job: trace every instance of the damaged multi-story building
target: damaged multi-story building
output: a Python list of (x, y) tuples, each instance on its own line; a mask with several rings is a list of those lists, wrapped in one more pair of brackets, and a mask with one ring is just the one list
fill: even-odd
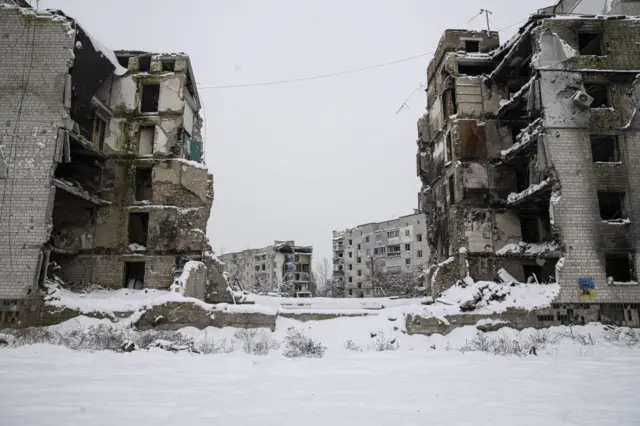
[(333, 231), (333, 285), (336, 290), (334, 296), (347, 297), (376, 297), (394, 295), (395, 291), (403, 295), (406, 290), (418, 287), (418, 276), (428, 263), (429, 257), (429, 247), (426, 237), (426, 223), (424, 213), (415, 210), (413, 214), (400, 217), (387, 221), (363, 224), (349, 229)]
[(640, 119), (637, 112), (640, 102), (640, 19), (640, 1), (585, 2), (564, 0), (531, 16), (514, 37), (501, 46), (497, 32), (457, 30), (446, 30), (427, 69), (427, 113), (418, 121), (418, 174), (423, 183), (422, 205), (427, 217), (427, 233), (434, 266), (428, 270), (427, 282), (434, 294), (465, 277), (492, 280), (501, 276), (523, 282), (559, 282), (559, 303), (640, 303), (640, 292), (636, 272), (640, 266), (638, 250), (640, 239), (640, 168), (636, 162), (639, 153)]
[[(0, 42), (0, 206), (0, 296), (3, 306), (16, 306), (41, 286), (48, 275), (55, 274), (69, 284), (78, 286), (94, 284), (110, 288), (168, 288), (188, 260), (204, 262), (211, 298), (227, 298), (220, 266), (212, 254), (205, 232), (213, 196), (213, 180), (203, 162), (201, 107), (191, 64), (188, 55), (130, 51), (113, 52), (94, 39), (78, 22), (59, 11), (38, 11), (25, 7), (0, 4), (1, 37)], [(18, 313), (10, 313), (13, 322)], [(212, 290), (218, 284), (222, 291)]]
[(294, 297), (311, 297), (315, 291), (313, 287), (312, 258), (313, 250), (312, 246), (299, 246), (292, 240), (276, 241), (272, 245), (256, 249), (249, 249), (242, 251), (222, 254), (219, 259), (224, 263), (230, 285), (264, 294), (269, 293), (287, 295)]

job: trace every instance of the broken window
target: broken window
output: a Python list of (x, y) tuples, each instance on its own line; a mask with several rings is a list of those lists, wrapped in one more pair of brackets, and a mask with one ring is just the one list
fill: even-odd
[(624, 200), (625, 194), (620, 192), (597, 192), (600, 215), (603, 220), (620, 220), (626, 218), (624, 207)]
[(135, 185), (135, 201), (152, 200), (152, 169), (147, 167), (143, 168), (136, 168)]
[(469, 53), (476, 53), (480, 52), (480, 42), (477, 40), (465, 40), (465, 51)]
[(411, 261), (411, 259), (407, 258), (406, 260), (405, 258), (405, 263), (406, 265), (410, 265)]
[(350, 270), (352, 270), (352, 266), (350, 263), (348, 266), (348, 270), (352, 271)]
[(422, 234), (416, 234), (416, 240), (419, 242), (423, 241), (422, 240)]
[(395, 230), (393, 231), (388, 231), (387, 234), (387, 238), (395, 238), (399, 237), (399, 230)]
[(544, 282), (543, 275), (543, 270), (541, 266), (537, 265), (522, 265), (525, 282), (530, 284), (538, 282)]
[(360, 270), (358, 270), (357, 273), (358, 276), (362, 276), (362, 271)]
[(584, 84), (587, 94), (589, 95), (594, 99), (590, 107), (593, 108), (609, 108), (612, 106), (611, 101), (609, 89), (608, 85), (605, 83), (586, 83)]
[(405, 237), (410, 237), (410, 230), (405, 230)]
[(349, 240), (349, 245), (351, 246), (353, 244), (352, 240)]
[(634, 262), (632, 253), (612, 253), (608, 254), (605, 254), (605, 266), (607, 278), (612, 278), (614, 282), (628, 282), (636, 280)]
[(353, 294), (353, 289), (349, 289), (348, 292), (349, 296), (352, 296)]
[(361, 244), (358, 244), (357, 246), (357, 250), (361, 250)]
[(374, 255), (381, 255), (386, 253), (386, 247), (378, 247), (374, 248)]
[(145, 247), (147, 243), (148, 231), (149, 213), (144, 212), (142, 213), (129, 213), (129, 219), (128, 228), (129, 244), (138, 244)]
[(354, 257), (353, 256), (353, 253), (352, 252), (348, 252), (349, 259), (350, 258)]
[(145, 262), (125, 262), (125, 274), (124, 279), (123, 288), (140, 290), (144, 288), (145, 266)]
[(255, 265), (254, 269), (256, 270), (254, 271), (260, 271), (260, 265)]
[(411, 251), (411, 245), (409, 244), (405, 244), (405, 251)]
[(528, 243), (538, 243), (547, 240), (551, 234), (550, 221), (548, 211), (543, 209), (539, 216), (521, 216), (520, 219), (522, 241)]
[(138, 155), (152, 155), (155, 135), (155, 126), (141, 126), (139, 133), (139, 138)]
[(620, 162), (618, 137), (615, 135), (591, 135), (591, 146), (593, 162)]
[(96, 115), (94, 117), (92, 133), (91, 138), (92, 143), (101, 150), (103, 149), (106, 129), (106, 122), (100, 116)]
[(423, 251), (422, 250), (418, 250), (417, 252), (417, 256), (418, 258), (422, 258), (423, 254)]
[(357, 263), (360, 264), (362, 261), (361, 257), (358, 257), (357, 259)]
[(175, 60), (162, 60), (161, 65), (162, 63), (162, 71), (167, 72), (174, 72), (175, 70)]
[(140, 56), (138, 57), (139, 71), (144, 72), (149, 72), (151, 67), (151, 56), (149, 55), (143, 55), (145, 56)]
[(579, 51), (580, 55), (595, 55), (599, 56), (603, 55), (603, 36), (601, 32), (578, 32), (578, 39)]
[(351, 283), (353, 282), (353, 277), (348, 277), (348, 282)]
[(365, 243), (369, 243), (370, 242), (370, 238), (371, 237), (367, 236), (365, 238)]
[(142, 87), (142, 94), (141, 98), (140, 111), (143, 113), (150, 113), (158, 111), (160, 88), (160, 84), (144, 84)]
[(449, 200), (451, 206), (455, 203), (455, 179), (453, 174), (449, 178), (448, 182), (449, 194)]

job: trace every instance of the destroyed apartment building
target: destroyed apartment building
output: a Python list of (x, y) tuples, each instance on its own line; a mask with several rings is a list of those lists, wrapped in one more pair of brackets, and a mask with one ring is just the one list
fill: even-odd
[(420, 274), (428, 264), (429, 256), (429, 248), (426, 237), (426, 225), (424, 213), (416, 210), (412, 214), (381, 222), (363, 224), (352, 228), (333, 232), (333, 279), (334, 297), (355, 297), (416, 296), (416, 288), (421, 286)]
[(312, 268), (312, 260), (313, 248), (309, 246), (298, 246), (291, 240), (286, 241), (275, 241), (273, 245), (256, 249), (249, 249), (239, 252), (226, 253), (220, 256), (220, 260), (224, 263), (230, 286), (244, 290), (249, 290), (261, 294), (275, 294), (288, 295), (294, 297), (309, 297), (314, 294)]
[[(15, 307), (36, 291), (52, 273), (73, 286), (98, 285), (110, 288), (151, 288), (168, 289), (187, 261), (201, 261), (199, 280), (227, 289), (205, 234), (213, 196), (213, 180), (202, 161), (203, 153), (201, 107), (189, 58), (185, 55), (127, 51), (113, 52), (104, 47), (73, 19), (58, 11), (38, 11), (28, 8), (0, 4), (0, 20), (2, 24), (0, 75), (0, 289), (1, 306)], [(205, 283), (198, 282), (193, 296), (204, 298)], [(225, 298), (226, 292), (215, 289), (209, 296)]]
[[(640, 288), (637, 283), (640, 205), (640, 167), (636, 162), (640, 153), (640, 116), (636, 113), (640, 99), (640, 20), (634, 16), (606, 15), (561, 15), (559, 10), (574, 10), (577, 2), (561, 2), (556, 6), (538, 11), (505, 45), (500, 45), (497, 32), (446, 30), (428, 67), (427, 112), (418, 122), (417, 172), (423, 184), (422, 207), (427, 217), (427, 232), (433, 264), (426, 278), (433, 294), (467, 276), (480, 280), (516, 280), (522, 282), (558, 282), (561, 288), (559, 303), (640, 303)], [(608, 13), (637, 13), (638, 2), (613, 1)]]

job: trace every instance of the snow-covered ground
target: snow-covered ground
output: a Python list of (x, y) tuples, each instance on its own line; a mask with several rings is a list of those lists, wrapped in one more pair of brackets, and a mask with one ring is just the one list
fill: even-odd
[[(212, 355), (198, 355), (155, 350), (123, 354), (105, 351), (89, 353), (48, 345), (36, 345), (0, 350), (0, 375), (5, 392), (0, 400), (0, 425), (82, 425), (209, 425), (213, 424), (279, 426), (374, 425), (520, 425), (636, 425), (640, 414), (637, 394), (640, 387), (640, 357), (637, 349), (590, 346), (563, 349), (528, 357), (505, 357), (473, 352), (465, 353), (422, 347), (412, 350), (401, 341), (399, 350), (391, 352), (353, 352), (334, 348), (322, 359), (288, 359), (275, 352), (267, 356), (252, 356), (240, 352)], [(432, 339), (406, 335), (429, 344)]]

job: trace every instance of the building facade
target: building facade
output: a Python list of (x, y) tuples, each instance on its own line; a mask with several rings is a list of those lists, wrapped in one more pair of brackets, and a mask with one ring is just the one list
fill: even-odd
[[(427, 217), (428, 237), (434, 263), (426, 280), (434, 294), (468, 275), (476, 279), (494, 280), (500, 275), (524, 282), (559, 282), (561, 289), (559, 303), (640, 303), (640, 289), (637, 282), (640, 205), (640, 169), (637, 165), (640, 125), (636, 112), (640, 98), (640, 83), (636, 77), (640, 68), (640, 26), (637, 18), (561, 14), (590, 2), (561, 2), (532, 16), (513, 38), (501, 46), (496, 32), (453, 30), (445, 31), (427, 71), (427, 113), (418, 121), (418, 174), (423, 182), (422, 205)], [(607, 8), (608, 14), (637, 8), (638, 2), (612, 1)]]
[(168, 288), (188, 260), (202, 261), (210, 268), (209, 280), (225, 288), (220, 268), (212, 254), (205, 232), (213, 196), (213, 180), (202, 160), (200, 103), (188, 55), (168, 55), (145, 52), (113, 52), (91, 37), (78, 22), (58, 11), (41, 11), (0, 3), (0, 16), (5, 36), (0, 39), (3, 56), (0, 66), (0, 185), (0, 296), (4, 306), (16, 306), (41, 286), (48, 275), (54, 274), (73, 285), (97, 284), (108, 288)]
[(423, 213), (417, 212), (413, 214), (382, 222), (364, 224), (353, 228), (340, 231), (333, 231), (333, 284), (338, 292), (333, 296), (344, 297), (374, 297), (390, 295), (398, 291), (402, 292), (408, 287), (414, 288), (420, 285), (418, 277), (429, 260), (429, 248), (426, 237), (426, 221)]
[(257, 249), (249, 249), (239, 252), (228, 253), (221, 255), (220, 259), (224, 262), (230, 284), (235, 286), (239, 284), (241, 288), (263, 294), (277, 293), (294, 297), (308, 297), (313, 294), (312, 255), (314, 249), (310, 246), (297, 246), (294, 241), (275, 241), (273, 245)]

